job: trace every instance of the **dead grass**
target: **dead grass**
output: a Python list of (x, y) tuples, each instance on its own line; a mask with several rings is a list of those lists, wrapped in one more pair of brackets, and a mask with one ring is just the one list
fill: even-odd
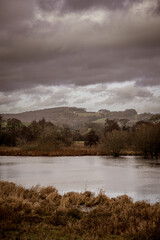
[[(12, 147), (0, 147), (0, 156), (100, 156), (109, 155), (109, 152), (106, 152), (100, 145), (89, 147), (84, 146), (83, 143), (80, 142), (78, 145), (77, 143), (70, 147), (62, 147), (61, 149), (57, 149), (57, 150), (51, 148), (47, 148), (43, 147), (43, 149), (39, 147), (35, 146), (37, 147), (28, 146), (24, 148)], [(130, 151), (127, 150), (122, 152), (122, 155), (140, 155), (140, 153), (132, 150)]]
[(61, 149), (54, 150), (56, 149), (50, 148), (43, 148), (43, 149), (39, 147), (38, 146), (33, 148), (34, 147), (27, 146), (27, 148), (20, 148), (4, 147), (0, 147), (0, 156), (84, 156), (89, 155), (94, 156), (99, 155), (103, 155), (102, 151), (101, 150), (98, 146), (89, 148), (90, 147), (79, 146), (75, 145), (77, 146), (66, 147), (62, 147)]
[(115, 198), (109, 198), (101, 192), (97, 197), (89, 191), (82, 193), (77, 193), (73, 192), (67, 193), (61, 196), (55, 188), (50, 186), (45, 188), (41, 188), (37, 186), (30, 189), (26, 189), (21, 186), (17, 186), (13, 183), (5, 182), (1, 181), (0, 184), (0, 239), (10, 240), (19, 239), (23, 240), (31, 239), (35, 240), (44, 239), (48, 240), (53, 239), (107, 239), (158, 240), (160, 239), (160, 204), (158, 203), (151, 205), (146, 202), (137, 202), (135, 203), (126, 195)]

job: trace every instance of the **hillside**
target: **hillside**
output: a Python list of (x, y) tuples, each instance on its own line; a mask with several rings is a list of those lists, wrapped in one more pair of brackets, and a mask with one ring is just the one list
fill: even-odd
[(128, 109), (124, 111), (114, 111), (112, 112), (108, 110), (102, 109), (97, 112), (87, 112), (84, 108), (68, 107), (59, 107), (57, 108), (45, 109), (41, 110), (31, 111), (15, 114), (2, 114), (3, 118), (6, 120), (10, 118), (16, 118), (22, 121), (23, 122), (29, 123), (35, 120), (38, 121), (44, 118), (48, 121), (52, 122), (59, 125), (65, 124), (74, 127), (78, 128), (83, 126), (85, 123), (94, 122), (92, 123), (104, 124), (106, 118), (111, 119), (127, 119), (132, 121), (149, 120), (153, 115), (154, 114), (147, 113), (141, 114), (137, 114), (136, 110), (132, 109)]

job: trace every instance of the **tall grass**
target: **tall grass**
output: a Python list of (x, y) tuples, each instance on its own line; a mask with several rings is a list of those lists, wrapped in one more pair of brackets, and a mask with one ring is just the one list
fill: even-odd
[(47, 146), (49, 147), (32, 146), (28, 146), (24, 148), (0, 147), (0, 156), (41, 156), (78, 156), (93, 155), (91, 156), (100, 155), (104, 155), (99, 147), (90, 147), (92, 148), (84, 147), (79, 147), (75, 146), (67, 147), (63, 147), (60, 149), (52, 149), (54, 148)]
[[(30, 189), (26, 189), (13, 183), (0, 181), (0, 239), (12, 239), (10, 240), (22, 239), (26, 240), (33, 239), (114, 239), (113, 235), (118, 236), (115, 239), (158, 240), (160, 239), (160, 204), (156, 203), (152, 205), (146, 202), (133, 202), (132, 199), (125, 195), (115, 198), (109, 198), (101, 192), (96, 196), (92, 193), (88, 191), (83, 193), (70, 192), (61, 196), (55, 188), (51, 186), (44, 188), (37, 186)], [(43, 236), (45, 232), (47, 235)]]

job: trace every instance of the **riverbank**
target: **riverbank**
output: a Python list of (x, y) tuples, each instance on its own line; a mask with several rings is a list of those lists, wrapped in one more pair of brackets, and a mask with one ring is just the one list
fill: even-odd
[(26, 240), (30, 239), (35, 240), (57, 240), (70, 240), (75, 239), (80, 240), (84, 239), (101, 240), (105, 239), (128, 240), (136, 239), (137, 240), (156, 240), (160, 239), (160, 230), (159, 226), (160, 222), (160, 204), (158, 203), (152, 205), (146, 202), (134, 202), (126, 195), (115, 198), (109, 198), (101, 192), (97, 197), (89, 191), (82, 193), (77, 193), (73, 192), (67, 193), (61, 196), (55, 188), (51, 187), (42, 188), (38, 187), (33, 187), (30, 189), (26, 189), (13, 183), (0, 181), (0, 239), (7, 240)]
[[(0, 156), (57, 156), (55, 157), (62, 156), (102, 156), (106, 155), (105, 156), (109, 155), (109, 154), (99, 147), (71, 147), (63, 148), (55, 150), (51, 149), (47, 149), (43, 148), (44, 149), (38, 148), (34, 149), (30, 148), (26, 149), (28, 148), (9, 147), (0, 147)], [(136, 156), (140, 155), (140, 153), (133, 151), (123, 151), (121, 154), (121, 155), (126, 156)]]

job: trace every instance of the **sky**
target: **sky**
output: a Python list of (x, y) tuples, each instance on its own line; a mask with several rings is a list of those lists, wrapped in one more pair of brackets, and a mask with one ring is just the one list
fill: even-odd
[(140, 113), (145, 112), (160, 113), (160, 0), (26, 0), (0, 0), (0, 113), (14, 113), (47, 108), (67, 106), (72, 107), (80, 107), (85, 108), (89, 111), (96, 111), (100, 109), (106, 109), (112, 111), (121, 111), (127, 109), (134, 108)]

